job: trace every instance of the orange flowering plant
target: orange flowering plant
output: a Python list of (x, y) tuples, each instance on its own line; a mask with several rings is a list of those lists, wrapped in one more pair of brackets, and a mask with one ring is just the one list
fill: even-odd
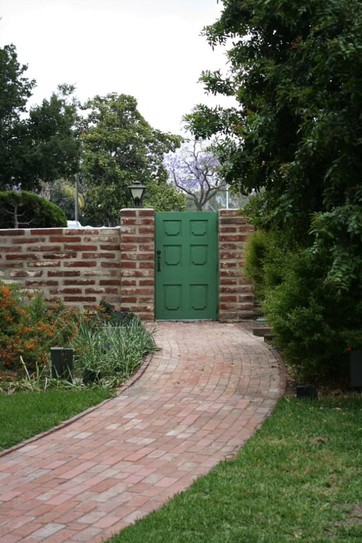
[(0, 373), (14, 373), (18, 375), (22, 373), (25, 365), (29, 372), (45, 366), (48, 362), (50, 348), (54, 346), (66, 346), (76, 335), (78, 328), (78, 319), (77, 312), (65, 307), (61, 302), (54, 303), (50, 306), (44, 299), (43, 295), (39, 293), (29, 297), (15, 285), (7, 285), (0, 282)]

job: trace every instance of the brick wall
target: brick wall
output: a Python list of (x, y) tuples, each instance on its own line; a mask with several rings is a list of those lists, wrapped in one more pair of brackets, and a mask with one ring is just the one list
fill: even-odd
[[(61, 298), (66, 304), (92, 308), (104, 300), (121, 310), (134, 312), (147, 322), (155, 319), (154, 255), (155, 213), (150, 209), (123, 209), (121, 213), (121, 228), (64, 229), (60, 228), (46, 229), (0, 230), (0, 279), (19, 283), (29, 289), (41, 289), (47, 299)], [(254, 299), (253, 288), (247, 280), (243, 271), (245, 242), (253, 230), (237, 210), (221, 210), (219, 214), (219, 263), (220, 275), (219, 298), (219, 321), (232, 322), (254, 316)]]
[(0, 279), (19, 283), (29, 289), (41, 289), (47, 299), (61, 298), (66, 304), (84, 307), (95, 306), (103, 299), (115, 305), (120, 304), (120, 279), (119, 275), (120, 261), (120, 228), (71, 229), (50, 228), (46, 229), (0, 230)]
[(247, 222), (238, 210), (225, 210), (219, 211), (219, 272), (220, 276), (219, 287), (219, 320), (222, 322), (236, 322), (246, 318), (252, 318), (254, 315), (254, 296), (253, 287), (247, 279), (244, 270), (244, 254), (245, 244), (248, 238), (254, 229)]
[(136, 313), (142, 320), (151, 321), (155, 319), (154, 255), (155, 227), (155, 212), (151, 209), (123, 209), (121, 212), (121, 270), (120, 268), (122, 310)]

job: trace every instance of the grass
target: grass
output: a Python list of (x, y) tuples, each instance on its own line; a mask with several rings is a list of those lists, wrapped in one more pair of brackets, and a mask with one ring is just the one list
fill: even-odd
[(285, 398), (280, 401), (274, 413), (233, 460), (222, 462), (208, 475), (200, 479), (187, 491), (178, 495), (161, 509), (138, 522), (110, 540), (113, 543), (142, 543), (146, 542), (169, 543), (287, 543), (298, 541), (305, 543), (356, 543), (362, 540), (362, 489), (361, 480), (362, 458), (362, 396), (353, 396), (335, 399), (331, 398), (313, 401)]
[(75, 389), (52, 389), (42, 392), (18, 392), (10, 395), (0, 394), (0, 450), (8, 448), (21, 442), (39, 433), (49, 429), (108, 398), (112, 395), (111, 391), (104, 388), (90, 388), (81, 390)]

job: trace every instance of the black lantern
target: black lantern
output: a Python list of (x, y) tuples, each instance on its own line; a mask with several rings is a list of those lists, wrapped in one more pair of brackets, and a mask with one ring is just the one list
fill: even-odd
[(145, 192), (146, 188), (141, 182), (137, 181), (132, 184), (132, 185), (128, 186), (129, 191), (130, 190), (133, 201), (134, 201), (135, 207), (141, 207), (142, 200)]

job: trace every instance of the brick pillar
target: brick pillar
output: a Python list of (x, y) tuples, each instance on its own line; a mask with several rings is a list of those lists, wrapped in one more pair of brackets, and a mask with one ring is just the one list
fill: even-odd
[(254, 230), (252, 226), (248, 224), (245, 218), (241, 215), (239, 210), (229, 209), (219, 210), (219, 268), (220, 272), (219, 293), (219, 322), (237, 322), (243, 319), (254, 317), (254, 296), (253, 287), (246, 278), (244, 270), (244, 251), (245, 243), (248, 237)]
[(143, 321), (154, 321), (155, 317), (154, 296), (154, 249), (155, 227), (155, 210), (138, 208), (132, 209), (127, 208), (121, 210), (120, 222), (121, 226), (121, 269), (120, 273), (121, 281), (121, 310), (136, 313)]

